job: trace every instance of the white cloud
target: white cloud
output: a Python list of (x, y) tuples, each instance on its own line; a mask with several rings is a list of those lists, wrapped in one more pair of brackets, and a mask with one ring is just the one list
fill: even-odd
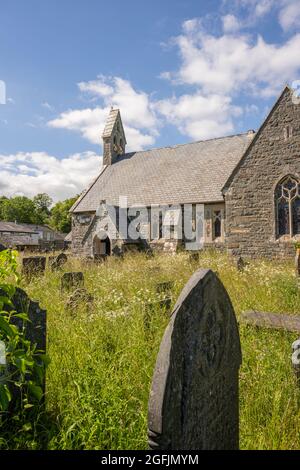
[(170, 122), (177, 126), (181, 133), (189, 136), (194, 139), (203, 139), (225, 135), (234, 130), (234, 126), (232, 118), (240, 115), (242, 111), (239, 107), (232, 105), (230, 97), (213, 94), (206, 96), (196, 93), (197, 94), (184, 95), (179, 98), (166, 99), (157, 103), (157, 110)]
[(91, 143), (102, 145), (101, 135), (111, 106), (119, 108), (121, 112), (128, 144), (127, 150), (140, 150), (146, 147), (153, 145), (158, 134), (158, 121), (154, 111), (153, 106), (149, 97), (145, 92), (136, 91), (128, 81), (118, 77), (105, 77), (101, 76), (96, 80), (85, 82), (80, 82), (78, 86), (81, 92), (90, 94), (99, 100), (102, 104), (92, 108), (69, 110), (62, 113), (56, 119), (49, 121), (48, 126), (55, 128), (67, 129), (78, 132)]
[(300, 26), (300, 4), (299, 0), (235, 0), (234, 2), (228, 0), (224, 0), (224, 4), (229, 4), (230, 10), (234, 9), (237, 13), (242, 9), (246, 9), (247, 15), (243, 22), (245, 26), (252, 26), (260, 19), (274, 11), (278, 17), (279, 24), (285, 32), (289, 32)]
[(228, 14), (222, 17), (223, 26), (223, 29), (225, 33), (229, 33), (238, 31), (241, 27), (240, 21), (239, 20), (236, 16), (231, 14)]
[(293, 28), (295, 28), (300, 27), (300, 4), (299, 0), (294, 0), (290, 1), (286, 0), (288, 1), (283, 1), (282, 8), (279, 13), (279, 20), (280, 24), (284, 31), (287, 31)]
[(93, 152), (87, 152), (74, 154), (62, 159), (59, 159), (44, 152), (20, 152), (16, 154), (6, 155), (0, 154), (0, 162), (1, 178), (0, 187), (1, 193), (7, 196), (22, 195), (32, 197), (38, 193), (47, 193), (56, 201), (72, 197), (81, 192), (89, 183), (98, 174), (102, 164), (102, 158)]
[(175, 38), (174, 42), (178, 47), (181, 60), (179, 70), (170, 76), (179, 83), (198, 86), (205, 94), (216, 93), (230, 95), (242, 91), (250, 92), (255, 90), (255, 94), (276, 95), (284, 84), (294, 78), (299, 73), (300, 65), (300, 34), (296, 34), (285, 43), (280, 45), (267, 43), (261, 36), (254, 38), (249, 35), (239, 34), (235, 35), (227, 34), (220, 36), (214, 36), (207, 33), (200, 26), (191, 32), (185, 33)]

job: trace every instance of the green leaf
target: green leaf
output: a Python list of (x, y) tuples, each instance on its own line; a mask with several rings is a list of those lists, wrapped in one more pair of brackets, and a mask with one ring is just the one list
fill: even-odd
[(28, 388), (31, 395), (37, 399), (39, 401), (41, 400), (43, 396), (43, 392), (42, 388), (38, 386), (31, 382), (28, 383)]
[(9, 337), (13, 337), (15, 333), (14, 330), (10, 324), (1, 316), (0, 317), (0, 330), (2, 329)]
[(12, 397), (9, 389), (7, 385), (5, 384), (1, 384), (0, 382), (0, 409), (3, 411), (7, 411), (8, 407)]

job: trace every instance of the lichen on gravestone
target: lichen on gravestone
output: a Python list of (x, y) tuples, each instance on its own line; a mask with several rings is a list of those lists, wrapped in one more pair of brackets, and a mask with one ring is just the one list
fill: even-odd
[(148, 419), (149, 447), (155, 450), (198, 450), (237, 449), (239, 445), (239, 418), (238, 373), (241, 362), (241, 350), (237, 322), (229, 296), (218, 277), (210, 270), (198, 270), (191, 278), (182, 291), (173, 310), (172, 316), (161, 343), (153, 377), (149, 401)]

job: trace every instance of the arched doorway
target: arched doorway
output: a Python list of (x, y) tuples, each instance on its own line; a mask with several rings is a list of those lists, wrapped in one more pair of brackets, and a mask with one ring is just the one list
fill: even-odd
[(111, 243), (109, 237), (107, 237), (103, 239), (100, 239), (97, 235), (94, 237), (93, 244), (93, 253), (94, 257), (105, 255), (103, 256), (111, 255)]

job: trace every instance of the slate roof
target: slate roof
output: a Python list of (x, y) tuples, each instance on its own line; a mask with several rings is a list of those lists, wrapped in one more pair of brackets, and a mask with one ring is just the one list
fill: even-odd
[(71, 209), (73, 213), (92, 211), (96, 211), (101, 200), (106, 200), (107, 204), (119, 205), (119, 196), (127, 196), (129, 206), (134, 205), (148, 206), (154, 204), (206, 203), (223, 201), (222, 188), (243, 155), (255, 133), (246, 133), (237, 135), (192, 143), (131, 153), (120, 156), (116, 162), (103, 168), (100, 174), (96, 179), (77, 201)]
[(30, 234), (37, 233), (37, 232), (33, 230), (24, 224), (25, 225), (19, 224), (17, 224), (13, 222), (4, 222), (0, 221), (0, 232), (4, 232), (21, 233), (28, 233)]

